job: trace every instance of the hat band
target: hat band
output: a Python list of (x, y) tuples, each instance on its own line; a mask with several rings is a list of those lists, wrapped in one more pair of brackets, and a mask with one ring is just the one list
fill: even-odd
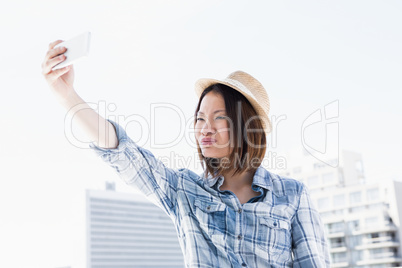
[(253, 96), (250, 91), (249, 91), (247, 87), (246, 87), (240, 82), (239, 81), (228, 78), (226, 78), (225, 81), (229, 83), (230, 84), (231, 84), (240, 89), (246, 93), (251, 96)]

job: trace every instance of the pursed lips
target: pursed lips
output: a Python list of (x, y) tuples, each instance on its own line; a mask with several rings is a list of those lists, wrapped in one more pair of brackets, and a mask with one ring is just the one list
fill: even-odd
[(204, 138), (201, 140), (201, 144), (211, 144), (216, 142), (216, 139), (208, 138)]

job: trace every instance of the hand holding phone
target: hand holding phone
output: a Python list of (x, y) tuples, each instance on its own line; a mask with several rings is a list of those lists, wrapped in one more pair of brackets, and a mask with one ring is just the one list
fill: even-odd
[(57, 99), (64, 105), (68, 105), (71, 101), (77, 99), (77, 95), (73, 87), (74, 77), (73, 63), (87, 56), (88, 56), (91, 32), (86, 32), (67, 41), (59, 40), (50, 43), (48, 49), (41, 66), (42, 68), (42, 73), (52, 92), (55, 93)]
[(70, 65), (86, 57), (88, 57), (89, 53), (91, 34), (92, 33), (88, 31), (81, 34), (73, 38), (58, 44), (53, 48), (56, 48), (62, 46), (67, 48), (67, 50), (64, 54), (66, 58), (66, 59), (53, 67), (52, 70), (56, 70)]

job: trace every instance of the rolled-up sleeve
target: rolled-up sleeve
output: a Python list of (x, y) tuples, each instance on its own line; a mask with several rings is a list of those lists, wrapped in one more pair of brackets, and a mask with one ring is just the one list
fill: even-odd
[(304, 268), (315, 267), (319, 268), (324, 267), (330, 267), (330, 259), (328, 246), (324, 231), (324, 227), (319, 214), (311, 200), (307, 188), (303, 185), (301, 192), (298, 208), (292, 222), (292, 243), (294, 259), (293, 267), (302, 267)]
[(180, 176), (179, 171), (168, 168), (148, 150), (141, 147), (128, 137), (126, 131), (118, 124), (111, 120), (107, 120), (114, 126), (119, 143), (117, 148), (109, 149), (98, 147), (95, 143), (90, 143), (89, 146), (102, 160), (112, 167), (125, 182), (127, 184), (135, 187), (146, 196), (148, 200), (164, 210), (170, 216), (174, 216), (174, 208), (177, 202), (177, 187)]

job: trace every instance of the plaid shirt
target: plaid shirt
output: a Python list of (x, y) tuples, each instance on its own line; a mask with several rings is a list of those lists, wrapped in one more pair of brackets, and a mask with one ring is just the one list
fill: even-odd
[(220, 190), (224, 177), (204, 177), (184, 168), (175, 170), (168, 168), (149, 151), (139, 146), (129, 138), (123, 128), (118, 124), (109, 120), (115, 128), (120, 143), (116, 149), (103, 149), (91, 143), (90, 148), (114, 169), (126, 183), (136, 187), (153, 203), (165, 211), (174, 223), (187, 267), (304, 267), (330, 267), (329, 253), (320, 216), (312, 203), (308, 192), (304, 184), (294, 179), (282, 177), (268, 171), (261, 166), (257, 170), (253, 178), (252, 189), (261, 194), (244, 204), (240, 203), (237, 197), (229, 190)]

